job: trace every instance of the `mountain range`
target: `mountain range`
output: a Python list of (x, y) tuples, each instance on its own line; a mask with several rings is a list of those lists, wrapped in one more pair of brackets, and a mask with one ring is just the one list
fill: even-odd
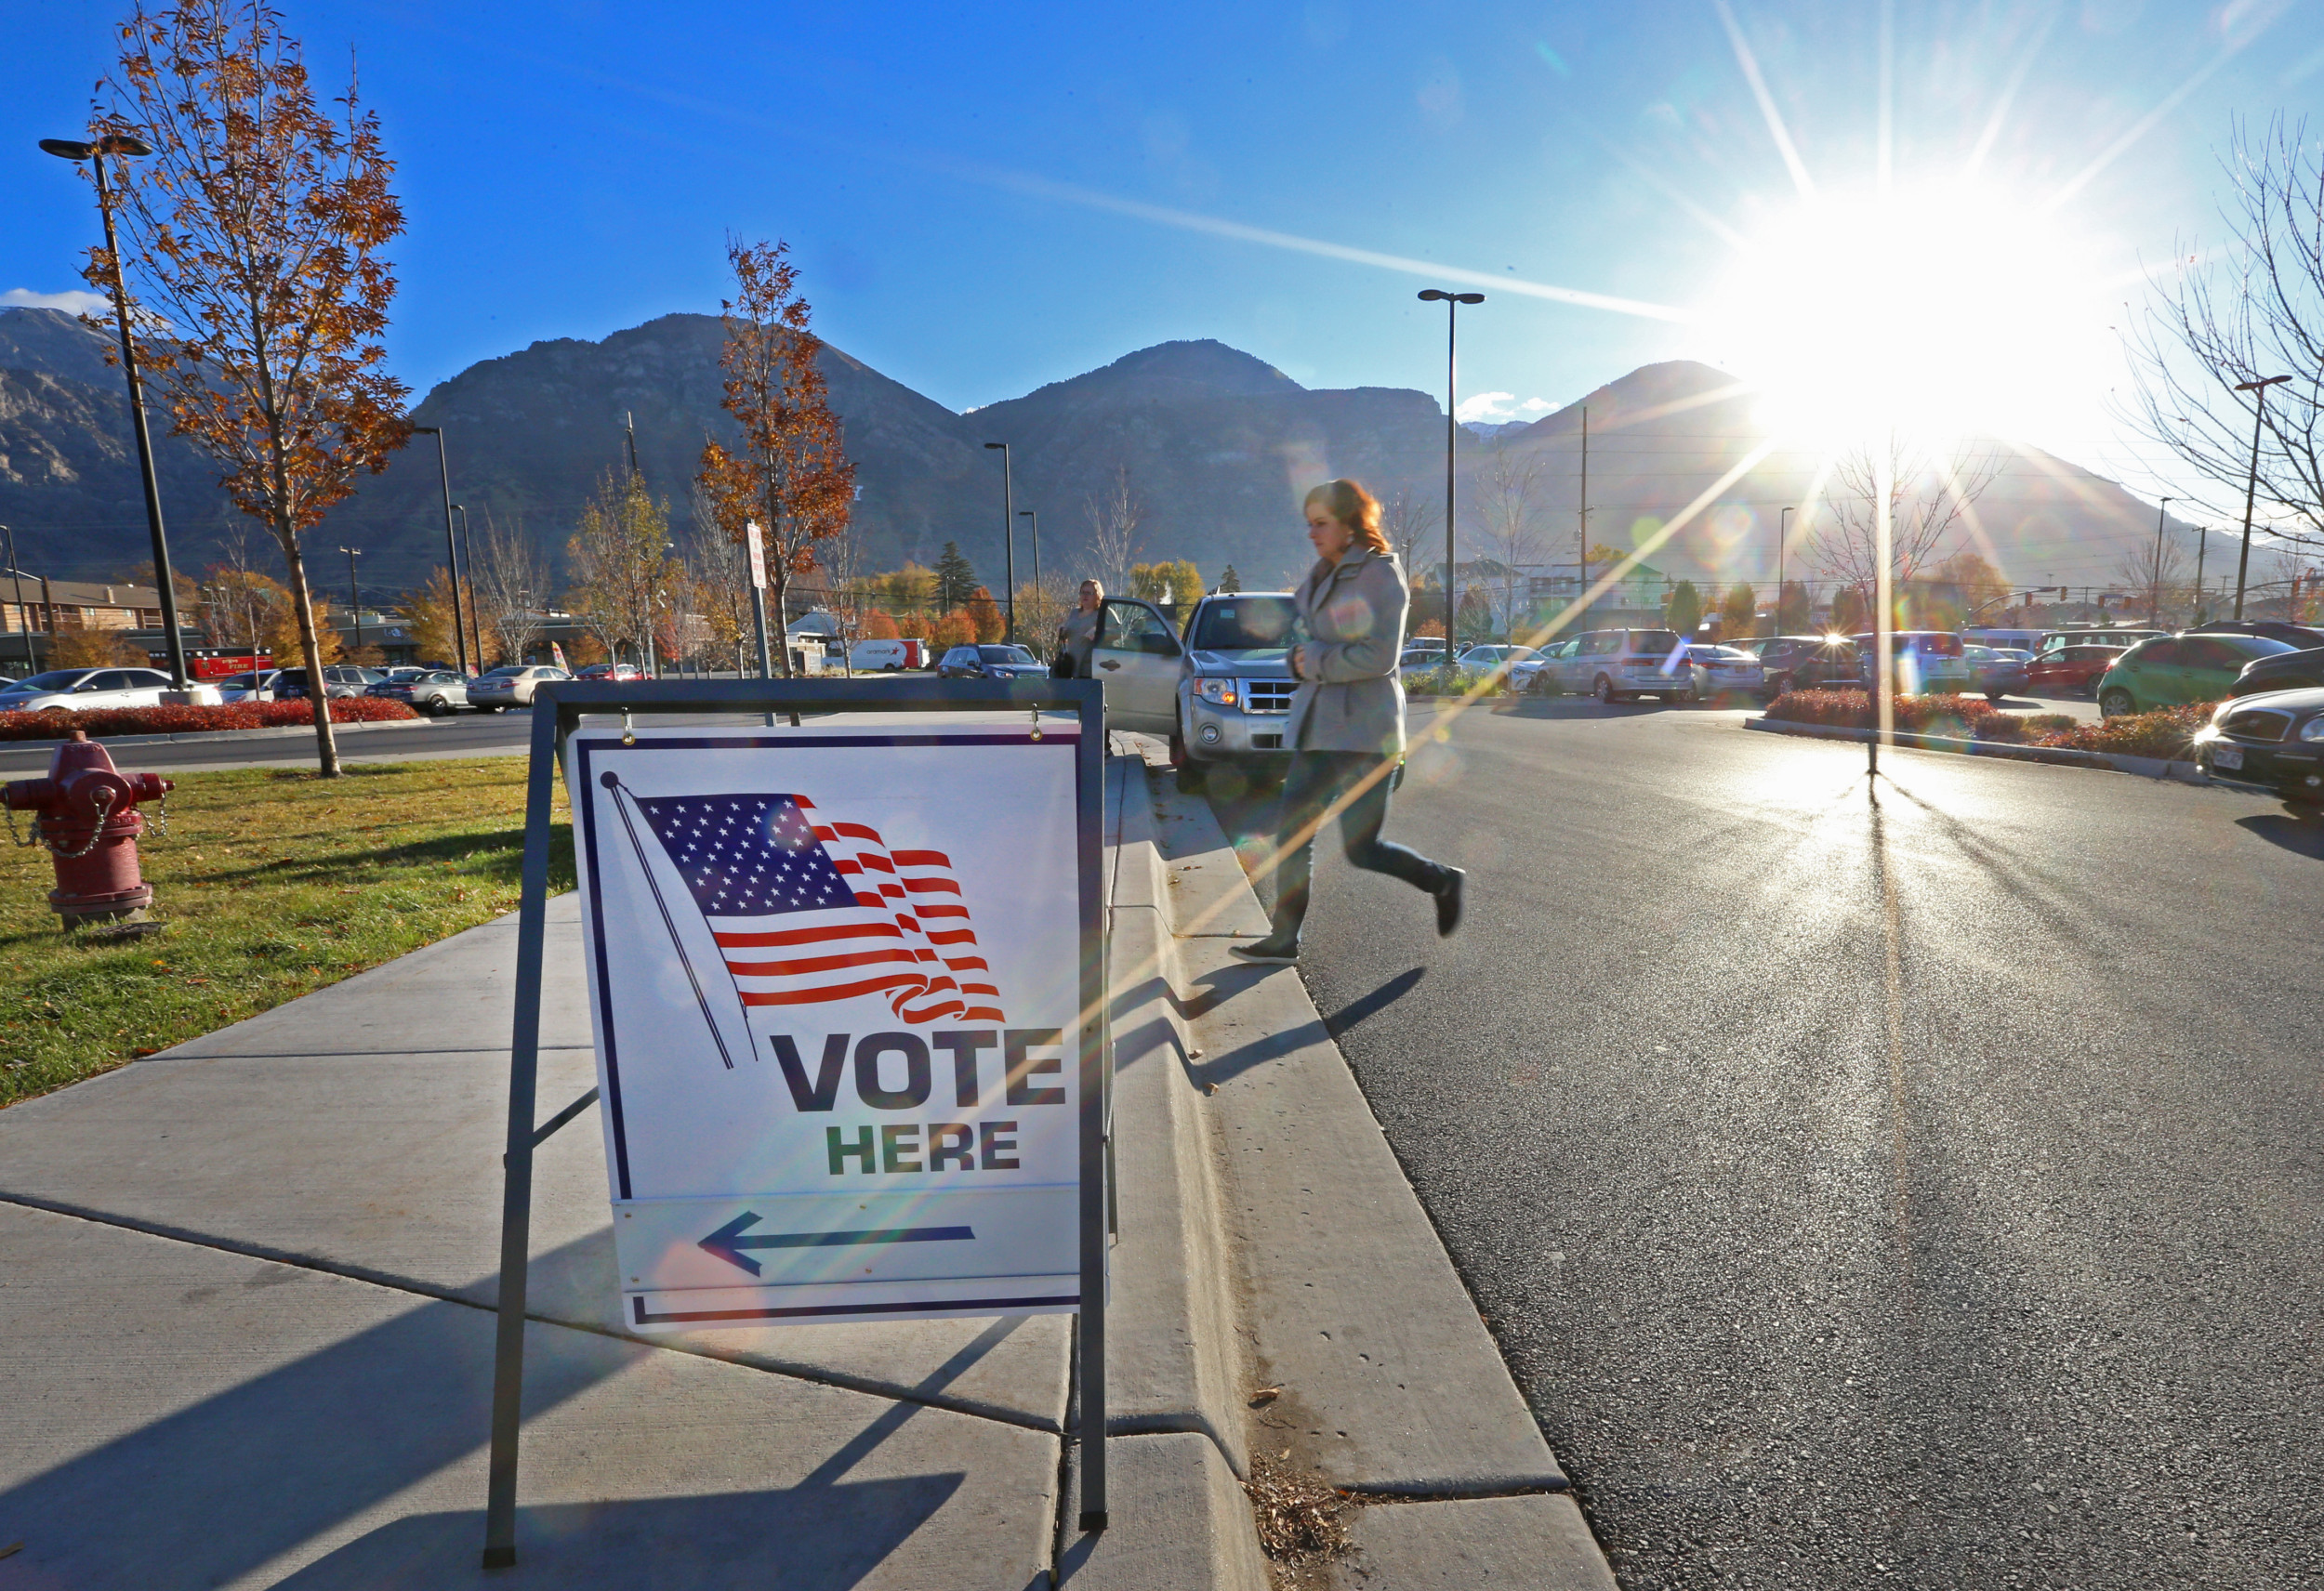
[[(1289, 580), (1308, 563), (1299, 504), (1308, 485), (1340, 474), (1363, 480), (1385, 498), (1400, 492), (1436, 527), (1420, 547), (1440, 546), (1445, 424), (1437, 398), (1402, 387), (1309, 389), (1251, 355), (1206, 339), (1164, 343), (1013, 399), (958, 414), (826, 344), (822, 363), (861, 490), (854, 512), (870, 569), (932, 561), (949, 540), (997, 587), (1003, 566), (1002, 456), (984, 443), (1009, 442), (1015, 506), (1039, 515), (1043, 572), (1076, 576), (1089, 570), (1089, 506), (1125, 475), (1138, 506), (1141, 559), (1189, 558), (1211, 579), (1231, 562), (1249, 585)], [(705, 438), (733, 434), (720, 403), (719, 319), (674, 313), (596, 341), (557, 338), (472, 365), (428, 392), (413, 418), (443, 428), (454, 497), (475, 518), (517, 523), (557, 559), (592, 487), (635, 446), (639, 466), (682, 535), (694, 519), (689, 488)], [(1588, 411), (1589, 540), (1627, 548), (1692, 502), (1763, 438), (1750, 398), (1728, 375), (1702, 364), (1675, 362), (1644, 366), (1536, 421), (1460, 439), (1462, 559), (1490, 551), (1478, 514), (1493, 483), (1525, 480), (1525, 512), (1538, 527), (1523, 562), (1573, 566), (1578, 539), (1584, 409)], [(0, 523), (14, 526), (21, 566), (57, 577), (117, 577), (147, 560), (148, 537), (119, 371), (104, 362), (109, 338), (58, 310), (0, 309)], [(2017, 584), (2118, 585), (2118, 565), (2154, 542), (2155, 510), (2116, 484), (2039, 451), (2015, 447), (1976, 506), (1976, 528), (1963, 535)], [(1771, 580), (1780, 510), (1810, 489), (1819, 460), (1798, 448), (1771, 452), (1646, 560), (1665, 575), (1708, 583)], [(443, 517), (434, 447), (423, 437), (332, 513), (312, 546), (362, 547), (367, 590), (415, 585), (442, 559)], [(157, 466), (176, 562), (199, 572), (243, 520), (217, 491), (215, 470), (183, 440), (160, 437)], [(1017, 576), (1030, 574), (1031, 548), (1019, 522)]]

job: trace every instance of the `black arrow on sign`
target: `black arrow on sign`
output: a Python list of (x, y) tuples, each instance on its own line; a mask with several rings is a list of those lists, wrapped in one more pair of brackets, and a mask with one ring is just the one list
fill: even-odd
[(741, 1235), (760, 1218), (757, 1213), (746, 1211), (700, 1242), (698, 1247), (754, 1275), (761, 1274), (761, 1265), (742, 1251), (752, 1249), (822, 1247), (973, 1240), (973, 1229), (967, 1226), (905, 1228), (869, 1230)]

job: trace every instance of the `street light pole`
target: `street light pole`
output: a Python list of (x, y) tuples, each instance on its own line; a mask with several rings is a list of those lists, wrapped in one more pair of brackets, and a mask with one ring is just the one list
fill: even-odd
[[(470, 538), (469, 516), (463, 504), (454, 504), (453, 507), (460, 517), (460, 546), (463, 564), (469, 571), (470, 586), (474, 585), (472, 542)], [(472, 589), (469, 594), (469, 621), (474, 642), (473, 653), (481, 669), (483, 660), (483, 647), (481, 625), (481, 606)]]
[(1010, 444), (1006, 442), (986, 442), (984, 448), (1002, 452), (1004, 467), (1004, 578), (1007, 588), (1007, 640), (1012, 644), (1016, 639), (1015, 583), (1013, 579), (1013, 479)]
[(2167, 506), (2173, 498), (2165, 496), (2159, 499), (2156, 552), (2150, 585), (2150, 605), (2149, 628), (2159, 628), (2159, 605), (2161, 565), (2163, 554)]
[(114, 279), (113, 305), (119, 343), (127, 384), (133, 432), (139, 461), (166, 651), (175, 692), (187, 692), (189, 679), (149, 429), (126, 306), (126, 283), (118, 248), (102, 157), (151, 155), (152, 148), (136, 137), (114, 133), (90, 142), (43, 138), (39, 148), (59, 158), (90, 162), (97, 190), (107, 254)]
[(363, 646), (359, 591), (356, 572), (356, 560), (363, 549), (340, 546), (337, 549), (348, 557), (350, 586), (350, 610), (353, 621), (356, 650), (360, 651)]
[(1771, 638), (1782, 635), (1781, 605), (1784, 598), (1785, 584), (1784, 576), (1786, 555), (1788, 547), (1788, 523), (1795, 508), (1788, 506), (1782, 509), (1779, 523), (1777, 573), (1777, 588), (1774, 607), (1771, 612)]
[(2198, 544), (2198, 566), (2195, 584), (2195, 621), (2199, 624), (2207, 619), (2204, 591), (2204, 556), (2207, 550), (2208, 527), (2198, 526), (2196, 530)]
[[(1446, 557), (1445, 574), (1445, 661), (1448, 666), (1454, 657), (1456, 627), (1456, 559), (1455, 542), (1457, 416), (1457, 309), (1461, 304), (1475, 305), (1486, 300), (1483, 293), (1455, 293), (1432, 288), (1419, 292), (1420, 301), (1446, 303), (1447, 309), (1446, 506)], [(1585, 527), (1584, 559), (1587, 554)]]
[(25, 603), (21, 572), (18, 565), (12, 528), (0, 524), (0, 537), (5, 537), (6, 555), (9, 572), (13, 579), (19, 622), (22, 626), (24, 635), (28, 677), (38, 671), (33, 638), (29, 610)]
[(2235, 391), (2251, 391), (2254, 395), (2254, 430), (2247, 488), (2247, 500), (2238, 572), (2236, 599), (2233, 617), (2238, 623), (2243, 620), (2249, 556), (2255, 498), (2257, 461), (2261, 439), (2266, 388), (2293, 379), (2289, 374), (2236, 384)]
[(448, 467), (442, 427), (415, 426), (411, 429), (416, 434), (431, 434), (436, 438), (439, 455), (440, 478), (453, 609), (456, 647), (459, 670), (465, 677), (470, 673), (467, 629), (462, 606), (460, 565), (456, 556), (448, 484)]

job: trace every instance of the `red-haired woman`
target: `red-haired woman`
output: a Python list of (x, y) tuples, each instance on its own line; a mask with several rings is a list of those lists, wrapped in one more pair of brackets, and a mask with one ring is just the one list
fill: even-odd
[(1285, 734), (1294, 753), (1284, 787), (1278, 831), (1277, 901), (1269, 935), (1255, 943), (1230, 948), (1244, 960), (1267, 964), (1294, 963), (1309, 899), (1314, 837), (1325, 821), (1338, 813), (1346, 856), (1354, 865), (1400, 878), (1433, 897), (1439, 936), (1451, 934), (1460, 920), (1465, 874), (1380, 837), (1389, 809), (1391, 778), (1404, 749), (1404, 694), (1397, 675), (1408, 595), (1406, 582), (1381, 533), (1380, 504), (1358, 482), (1338, 479), (1311, 490), (1304, 502), (1309, 538), (1321, 559), (1294, 596), (1303, 637), (1289, 655), (1297, 683)]

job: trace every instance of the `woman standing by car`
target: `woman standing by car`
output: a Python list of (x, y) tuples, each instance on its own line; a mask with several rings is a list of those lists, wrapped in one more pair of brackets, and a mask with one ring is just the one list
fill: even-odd
[(1103, 592), (1102, 585), (1092, 577), (1081, 583), (1077, 608), (1068, 613), (1058, 633), (1057, 663), (1052, 671), (1057, 677), (1090, 677), (1091, 657), (1102, 617)]
[(1389, 810), (1391, 777), (1404, 749), (1402, 686), (1395, 676), (1408, 598), (1407, 584), (1381, 533), (1380, 505), (1358, 482), (1337, 479), (1311, 491), (1304, 501), (1309, 538), (1321, 559), (1293, 597), (1303, 639), (1288, 655), (1296, 684), (1285, 733), (1294, 754), (1285, 781), (1277, 839), (1277, 901), (1266, 938), (1230, 951), (1247, 961), (1278, 966), (1295, 961), (1309, 899), (1314, 836), (1329, 816), (1339, 816), (1346, 856), (1356, 866), (1399, 877), (1434, 898), (1439, 936), (1451, 934), (1460, 920), (1465, 873), (1380, 838)]

